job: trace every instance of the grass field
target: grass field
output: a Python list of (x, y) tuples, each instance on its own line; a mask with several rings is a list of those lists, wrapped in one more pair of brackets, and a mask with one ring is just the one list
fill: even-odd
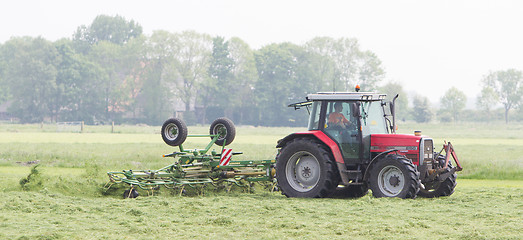
[[(314, 239), (336, 238), (367, 239), (522, 239), (523, 233), (523, 125), (485, 124), (426, 125), (406, 124), (400, 127), (401, 134), (419, 130), (435, 139), (436, 147), (440, 146), (444, 139), (453, 143), (465, 170), (458, 175), (458, 186), (455, 193), (448, 198), (403, 200), (399, 199), (376, 199), (369, 195), (359, 199), (290, 199), (260, 188), (254, 193), (244, 193), (240, 188), (231, 193), (209, 190), (182, 196), (175, 192), (162, 189), (153, 196), (124, 200), (120, 198), (125, 186), (111, 188), (107, 193), (103, 187), (107, 180), (106, 171), (128, 169), (155, 169), (168, 164), (173, 160), (160, 157), (175, 150), (164, 144), (159, 135), (159, 127), (141, 126), (115, 126), (115, 133), (110, 133), (111, 126), (86, 126), (84, 133), (57, 133), (54, 125), (22, 125), (0, 124), (0, 218), (0, 239), (98, 239), (111, 238), (134, 239), (182, 238), (277, 239), (287, 238)], [(235, 159), (274, 159), (276, 141), (289, 133), (304, 130), (293, 128), (259, 128), (246, 126), (237, 128), (237, 138), (231, 146), (236, 151), (244, 151)], [(32, 167), (26, 165), (37, 161), (39, 166), (23, 189), (20, 181), (28, 177)], [(209, 139), (188, 139), (186, 146), (202, 147)], [(189, 127), (189, 134), (207, 133), (208, 127)]]

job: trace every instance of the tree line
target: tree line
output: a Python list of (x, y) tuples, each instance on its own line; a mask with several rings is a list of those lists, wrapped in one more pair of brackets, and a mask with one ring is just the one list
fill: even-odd
[[(220, 116), (227, 116), (238, 124), (270, 126), (305, 126), (307, 118), (307, 111), (292, 111), (285, 106), (290, 103), (303, 100), (307, 93), (322, 91), (351, 91), (358, 83), (364, 91), (380, 90), (393, 96), (397, 93), (407, 97), (399, 83), (380, 84), (385, 76), (381, 61), (373, 52), (361, 49), (356, 38), (344, 38), (316, 37), (301, 45), (289, 43), (273, 43), (255, 50), (239, 38), (227, 39), (193, 31), (173, 32), (158, 30), (147, 36), (143, 34), (140, 24), (119, 16), (100, 15), (96, 17), (90, 25), (78, 27), (71, 38), (65, 38), (52, 42), (40, 37), (14, 37), (0, 45), (0, 103), (9, 102), (9, 113), (24, 123), (47, 121), (84, 121), (89, 124), (103, 123), (110, 121), (159, 125), (170, 116), (180, 116), (190, 124), (205, 124)], [(494, 115), (496, 104), (503, 104), (507, 118), (510, 109), (521, 109), (521, 99), (513, 96), (522, 93), (521, 71), (511, 70), (490, 73), (483, 81), (486, 85), (477, 104), (486, 115)], [(442, 108), (451, 111), (439, 113), (433, 111), (427, 98), (420, 96), (414, 97), (411, 108), (406, 97), (400, 98), (398, 118), (429, 122), (434, 116), (443, 121), (459, 120), (466, 98), (460, 90), (451, 88), (441, 100)], [(507, 88), (504, 84), (511, 81), (515, 82), (508, 89), (521, 92), (514, 94), (506, 92)]]

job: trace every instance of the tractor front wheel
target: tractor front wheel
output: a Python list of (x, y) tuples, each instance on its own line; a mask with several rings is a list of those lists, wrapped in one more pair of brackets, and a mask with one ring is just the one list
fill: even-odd
[(410, 160), (401, 155), (387, 155), (371, 167), (370, 172), (370, 187), (374, 196), (377, 197), (387, 197), (410, 198), (415, 198), (419, 190), (419, 173)]
[[(441, 182), (437, 179), (431, 182), (424, 183), (425, 189), (420, 189), (418, 195), (422, 197), (430, 198), (439, 197), (449, 196), (453, 194), (455, 188), (457, 183), (456, 181), (457, 177), (457, 173), (453, 173), (447, 178)], [(444, 166), (446, 157), (440, 155), (438, 158), (438, 162), (440, 166)], [(446, 170), (449, 171), (452, 167), (452, 165), (449, 161), (449, 165)]]
[(457, 174), (454, 173), (442, 182), (440, 182), (436, 180), (433, 182), (425, 184), (425, 189), (420, 189), (418, 195), (422, 197), (428, 198), (441, 197), (449, 196), (453, 194), (456, 184)]
[(305, 138), (301, 138), (292, 140), (283, 147), (277, 157), (276, 168), (276, 176), (280, 190), (286, 197), (294, 197), (313, 198), (330, 196), (335, 190), (339, 182), (339, 175), (334, 161), (327, 149), (320, 143), (314, 140)]

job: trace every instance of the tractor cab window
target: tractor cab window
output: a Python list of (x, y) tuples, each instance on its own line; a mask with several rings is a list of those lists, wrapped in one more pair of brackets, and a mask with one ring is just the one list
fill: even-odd
[(360, 150), (358, 126), (358, 120), (356, 116), (353, 112), (358, 110), (356, 102), (346, 101), (329, 101), (326, 105), (326, 111), (324, 122), (325, 123), (324, 132), (332, 138), (340, 147), (344, 158), (354, 159), (358, 159)]
[(363, 135), (374, 134), (384, 134), (388, 133), (387, 126), (385, 121), (383, 108), (381, 106), (381, 102), (376, 101), (372, 102), (365, 102), (361, 104), (361, 108), (362, 124)]
[(314, 102), (311, 110), (308, 127), (309, 130), (318, 130), (320, 127), (319, 123), (321, 110), (320, 112), (321, 104), (321, 102)]
[(326, 118), (327, 118), (325, 122), (326, 126), (324, 127), (331, 129), (346, 129), (351, 126), (355, 122), (352, 118), (350, 103), (348, 102), (335, 101), (327, 103), (327, 107)]
[(377, 101), (370, 102), (363, 102), (360, 106), (361, 119), (362, 139), (362, 143), (364, 148), (363, 155), (364, 158), (370, 158), (370, 138), (371, 134), (384, 134), (388, 133), (387, 126), (385, 121), (383, 108), (381, 106), (381, 102)]

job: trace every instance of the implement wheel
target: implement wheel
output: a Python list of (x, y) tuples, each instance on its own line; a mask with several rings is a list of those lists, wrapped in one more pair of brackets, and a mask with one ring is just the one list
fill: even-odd
[[(214, 143), (220, 146), (230, 145), (233, 141), (236, 133), (234, 124), (230, 119), (223, 117), (224, 118), (219, 118), (213, 121), (213, 122), (210, 127), (210, 135), (219, 135), (218, 140)], [(210, 138), (213, 139), (213, 137)]]
[(276, 176), (279, 188), (286, 197), (302, 197), (307, 198), (328, 197), (334, 192), (340, 180), (335, 163), (330, 153), (323, 145), (316, 141), (311, 139), (305, 139), (301, 138), (292, 140), (282, 148), (276, 159)]
[(123, 194), (124, 199), (129, 198), (137, 198), (139, 196), (138, 192), (134, 189), (128, 189), (130, 190), (125, 190)]
[(369, 180), (372, 192), (375, 197), (387, 197), (410, 198), (415, 198), (419, 190), (419, 173), (409, 159), (401, 155), (387, 155), (371, 167)]
[(175, 118), (171, 118), (167, 120), (166, 120), (162, 126), (161, 132), (163, 141), (167, 144), (171, 146), (178, 146), (182, 144), (186, 139), (188, 134), (187, 126), (186, 125), (181, 119)]

